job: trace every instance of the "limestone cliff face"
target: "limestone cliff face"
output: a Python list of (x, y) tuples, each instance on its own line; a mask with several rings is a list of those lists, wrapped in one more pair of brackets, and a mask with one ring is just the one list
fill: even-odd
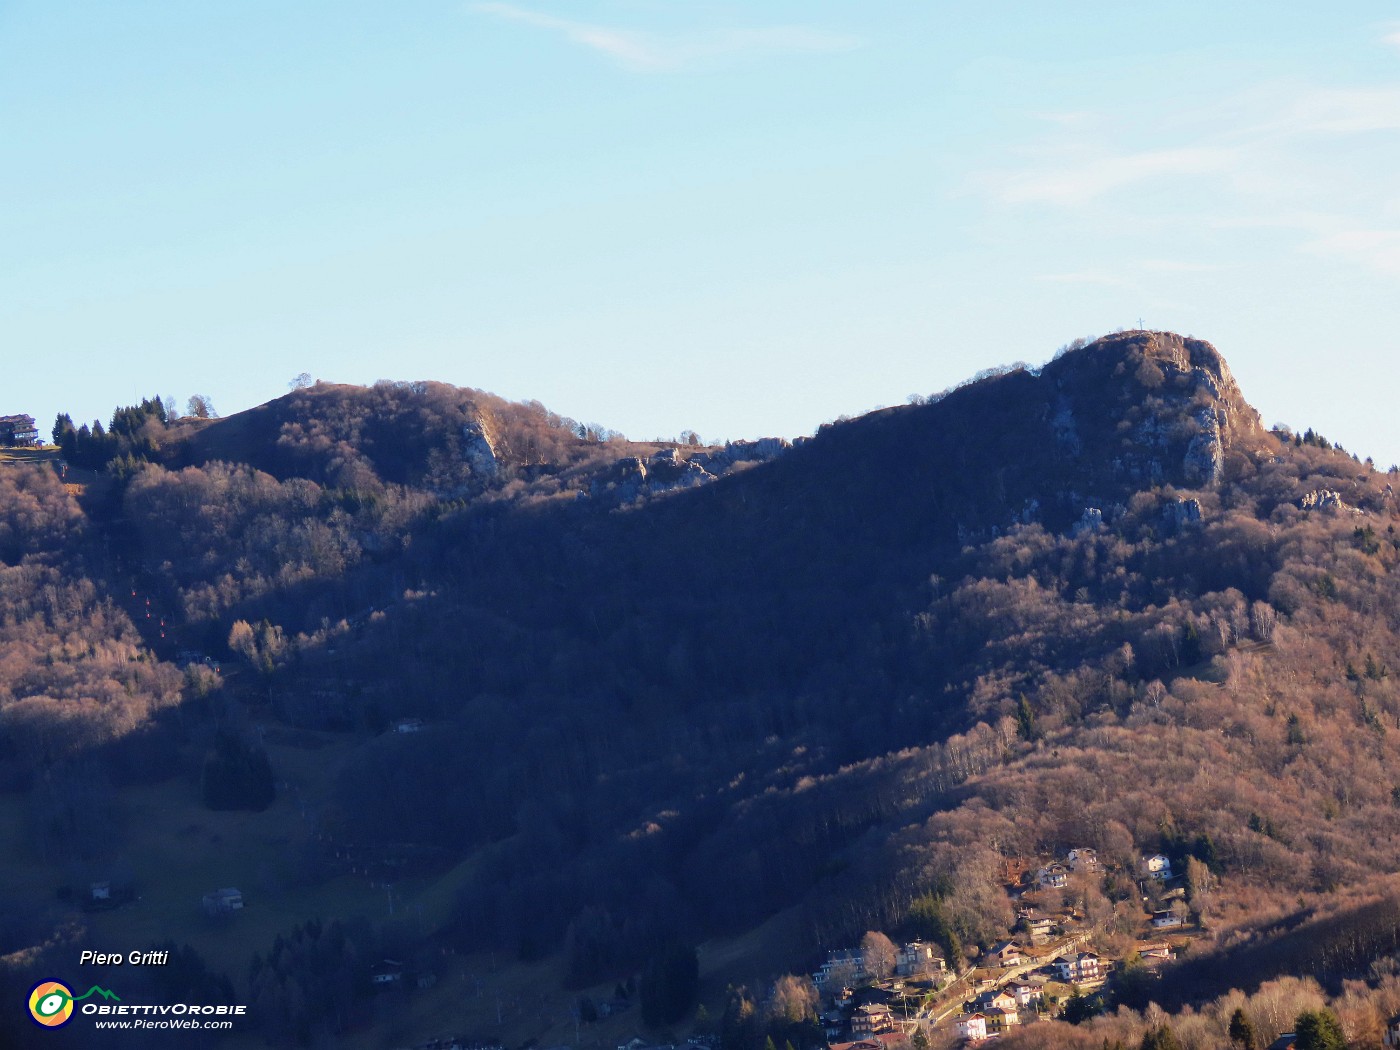
[(1223, 472), (1225, 452), (1233, 443), (1257, 437), (1263, 430), (1258, 414), (1244, 399), (1225, 361), (1210, 343), (1169, 333), (1148, 333), (1143, 352), (1144, 361), (1157, 362), (1166, 377), (1184, 377), (1189, 381), (1186, 390), (1191, 402), (1190, 419), (1197, 429), (1190, 441), (1183, 464), (1188, 476), (1204, 484), (1218, 484)]
[(1092, 451), (1117, 479), (1145, 484), (1168, 483), (1193, 487), (1216, 485), (1224, 475), (1227, 454), (1233, 449), (1251, 450), (1264, 440), (1265, 432), (1257, 412), (1245, 400), (1225, 360), (1210, 343), (1172, 333), (1139, 331), (1111, 335), (1056, 359), (1044, 369), (1040, 378), (1055, 388), (1047, 420), (1059, 447), (1075, 459)]
[(485, 424), (478, 420), (463, 425), (461, 429), (463, 458), (470, 468), (473, 477), (484, 480), (492, 480), (499, 474), (499, 463), (494, 442)]
[(1278, 446), (1240, 390), (1222, 355), (1207, 342), (1167, 332), (1136, 331), (1114, 334), (1064, 352), (1043, 367), (1003, 369), (921, 404), (883, 410), (850, 422), (822, 428), (812, 440), (791, 450), (774, 464), (775, 477), (808, 502), (823, 491), (854, 504), (892, 504), (933, 543), (973, 544), (1019, 524), (1037, 523), (1056, 533), (1116, 528), (1138, 495), (1159, 490), (1157, 520), (1165, 533), (1201, 523), (1213, 501), (1193, 497), (1226, 481), (1243, 460), (1276, 455)]

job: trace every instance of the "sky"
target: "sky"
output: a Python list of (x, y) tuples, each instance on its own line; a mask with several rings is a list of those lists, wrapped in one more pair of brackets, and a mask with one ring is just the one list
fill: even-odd
[(812, 433), (822, 422), (941, 390), (991, 365), (1044, 361), (1068, 340), (1141, 325), (1211, 340), (1267, 422), (1312, 428), (1383, 467), (1400, 460), (1393, 399), (1400, 380), (1400, 11), (1391, 4), (1009, 2), (581, 0), (237, 3), (0, 1), (0, 412), (31, 412), (46, 433), (59, 410), (89, 421), (144, 396), (205, 394), (226, 415), (282, 395), (298, 372), (336, 383), (428, 378), (488, 390), (647, 440), (695, 429), (705, 441)]

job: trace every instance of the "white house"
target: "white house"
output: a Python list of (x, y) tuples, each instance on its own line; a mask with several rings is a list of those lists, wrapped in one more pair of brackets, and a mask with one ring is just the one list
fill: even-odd
[(986, 1018), (981, 1012), (962, 1017), (958, 1021), (956, 1027), (958, 1035), (970, 1042), (981, 1042), (987, 1038), (987, 1027)]
[(896, 975), (906, 977), (930, 973), (940, 973), (947, 969), (942, 957), (934, 952), (933, 946), (917, 940), (903, 944), (898, 950), (896, 958)]
[(1077, 958), (1079, 981), (1091, 981), (1099, 979), (1101, 975), (1101, 964), (1099, 956), (1092, 952), (1081, 952)]
[(1170, 859), (1160, 853), (1142, 857), (1139, 866), (1140, 872), (1146, 877), (1152, 878), (1161, 881), (1172, 879), (1173, 875)]
[(1019, 982), (1008, 987), (1008, 991), (1015, 996), (1017, 1004), (1019, 1010), (1029, 1010), (1043, 998), (1043, 990), (1040, 986), (1024, 982)]
[(1084, 847), (1069, 850), (1067, 857), (1067, 864), (1074, 872), (1089, 871), (1095, 871), (1099, 869), (1099, 862), (1096, 851), (1092, 848)]
[(1097, 980), (1101, 975), (1100, 958), (1094, 952), (1084, 952), (1077, 955), (1066, 955), (1058, 957), (1053, 962), (1060, 980), (1066, 983), (1077, 983)]
[(1069, 869), (1059, 863), (1055, 863), (1039, 869), (1037, 873), (1037, 882), (1042, 888), (1057, 889), (1064, 888), (1068, 885)]

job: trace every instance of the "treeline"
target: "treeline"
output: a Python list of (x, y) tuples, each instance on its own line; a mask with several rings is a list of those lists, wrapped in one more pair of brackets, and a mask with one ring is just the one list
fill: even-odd
[(365, 1005), (372, 995), (371, 976), (374, 966), (383, 962), (383, 939), (366, 923), (306, 921), (285, 934), (279, 934), (267, 952), (253, 955), (248, 974), (249, 1015), (265, 1037), (276, 1045), (312, 1045), (315, 1039), (328, 1039), (365, 1017)]
[(66, 461), (75, 466), (101, 470), (118, 460), (122, 469), (131, 470), (138, 461), (155, 459), (163, 443), (163, 432), (170, 421), (167, 407), (160, 397), (144, 399), (137, 405), (116, 408), (107, 428), (98, 419), (90, 426), (83, 424), (76, 428), (69, 413), (59, 413), (52, 431), (53, 442), (60, 447)]

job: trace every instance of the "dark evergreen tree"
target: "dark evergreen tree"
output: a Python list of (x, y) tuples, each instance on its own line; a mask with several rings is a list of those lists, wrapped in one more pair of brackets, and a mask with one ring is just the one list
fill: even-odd
[(1028, 742), (1032, 742), (1039, 738), (1039, 733), (1034, 712), (1023, 694), (1019, 699), (1016, 716), (1019, 735)]
[(198, 1002), (218, 1004), (235, 1002), (234, 991), (230, 979), (225, 975), (211, 971), (203, 957), (189, 945), (176, 945), (173, 941), (154, 945), (154, 950), (164, 950), (169, 953), (165, 964), (147, 968), (159, 996), (166, 1002)]
[(939, 896), (935, 894), (930, 894), (915, 901), (910, 910), (908, 918), (917, 936), (939, 945), (943, 952), (948, 966), (955, 972), (959, 971), (963, 958), (962, 940), (950, 919)]
[(1346, 1050), (1347, 1042), (1338, 1019), (1330, 1010), (1321, 1009), (1300, 1013), (1295, 1024), (1297, 1050)]
[(1181, 1044), (1170, 1026), (1165, 1024), (1147, 1031), (1140, 1045), (1142, 1050), (1182, 1050)]
[(1244, 1050), (1259, 1050), (1259, 1038), (1253, 1023), (1242, 1008), (1236, 1008), (1230, 1019), (1228, 1033), (1233, 1044)]
[(729, 987), (727, 995), (726, 1007), (720, 1022), (720, 1037), (723, 1050), (758, 1050), (760, 1044), (758, 1040), (761, 1033), (755, 1004), (748, 996), (745, 987)]
[(697, 996), (699, 977), (698, 956), (694, 946), (673, 942), (666, 946), (649, 961), (643, 971), (639, 989), (639, 996), (644, 1023), (654, 1027), (675, 1023), (684, 1017), (693, 1005)]
[(204, 762), (201, 787), (204, 804), (214, 810), (245, 809), (259, 811), (270, 805), (275, 796), (275, 786), (269, 760), (265, 750), (226, 731), (219, 731), (214, 746)]
[(1076, 987), (1065, 1004), (1061, 1012), (1061, 1019), (1068, 1023), (1077, 1025), (1103, 1012), (1103, 1002), (1098, 995), (1083, 996)]
[(1187, 666), (1194, 665), (1204, 659), (1204, 653), (1198, 629), (1194, 620), (1187, 619), (1184, 630), (1181, 645), (1181, 664)]

